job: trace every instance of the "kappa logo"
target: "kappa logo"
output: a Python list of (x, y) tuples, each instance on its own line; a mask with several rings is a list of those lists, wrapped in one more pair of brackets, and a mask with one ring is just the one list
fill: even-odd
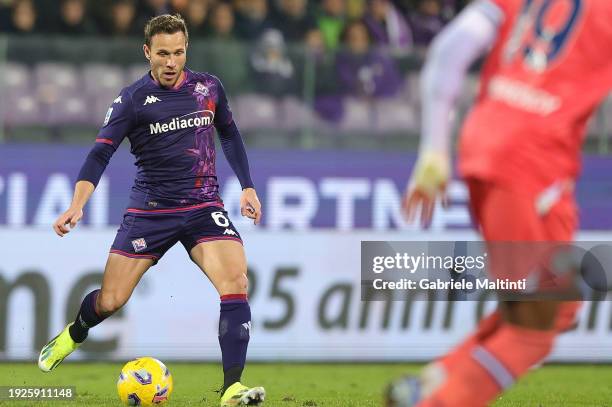
[(194, 91), (203, 95), (204, 96), (209, 96), (209, 88), (200, 82), (197, 82)]
[(138, 238), (140, 239), (136, 239), (131, 242), (134, 248), (135, 252), (139, 252), (147, 248), (147, 244), (144, 238)]
[(113, 104), (122, 104), (122, 97), (121, 95), (117, 97), (113, 102)]
[(230, 235), (235, 236), (236, 234), (237, 233), (233, 230), (229, 229), (225, 229), (224, 233), (222, 234), (226, 235)]
[(147, 96), (145, 101), (143, 105), (143, 106), (145, 105), (152, 104), (157, 102), (161, 102), (161, 100), (155, 96), (151, 95)]
[(250, 333), (251, 329), (251, 321), (247, 321), (249, 322), (243, 323), (241, 324), (244, 329), (248, 332)]

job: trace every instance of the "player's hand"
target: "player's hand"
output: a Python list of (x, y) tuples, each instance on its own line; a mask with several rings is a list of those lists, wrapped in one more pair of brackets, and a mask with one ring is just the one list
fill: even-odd
[(420, 154), (416, 164), (403, 199), (402, 206), (404, 214), (409, 222), (413, 222), (420, 209), (421, 225), (426, 228), (431, 224), (436, 201), (440, 197), (444, 206), (447, 207), (446, 188), (450, 174), (450, 160), (447, 154), (431, 151)]
[[(80, 208), (73, 208), (71, 207), (61, 215), (57, 219), (53, 224), (53, 228), (56, 234), (61, 237), (70, 232), (70, 230), (76, 226), (83, 216), (83, 210)], [(71, 226), (68, 228), (67, 226)]]
[(254, 224), (259, 225), (262, 214), (261, 208), (261, 204), (257, 196), (255, 189), (251, 188), (245, 188), (241, 195), (240, 202), (241, 214), (251, 219), (254, 219)]

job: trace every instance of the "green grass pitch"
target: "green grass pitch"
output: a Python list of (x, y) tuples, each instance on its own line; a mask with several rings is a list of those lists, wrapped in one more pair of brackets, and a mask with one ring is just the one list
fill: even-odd
[[(381, 406), (382, 390), (388, 381), (407, 372), (416, 373), (421, 365), (393, 364), (250, 364), (242, 377), (246, 385), (265, 385), (268, 395), (265, 407), (324, 406), (350, 407)], [(521, 380), (513, 389), (498, 400), (494, 407), (550, 407), (582, 406), (595, 407), (612, 406), (612, 366), (568, 365), (549, 365)], [(81, 406), (120, 406), (116, 392), (115, 382), (122, 365), (117, 363), (65, 363), (51, 374), (40, 373), (35, 363), (0, 363), (0, 386), (75, 385), (79, 397), (73, 402), (45, 401), (0, 401), (0, 406), (38, 407)], [(220, 381), (219, 366), (212, 364), (178, 363), (169, 362), (168, 366), (173, 374), (175, 387), (169, 405), (178, 406), (218, 406), (218, 396), (215, 391), (219, 386)]]

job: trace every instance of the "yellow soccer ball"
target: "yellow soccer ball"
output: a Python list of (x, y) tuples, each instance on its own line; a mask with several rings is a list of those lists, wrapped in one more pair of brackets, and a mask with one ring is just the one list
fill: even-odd
[(168, 401), (173, 389), (173, 379), (167, 367), (160, 361), (151, 357), (143, 357), (128, 362), (123, 367), (117, 382), (117, 390), (120, 398), (124, 405), (133, 406), (147, 406), (163, 404)]

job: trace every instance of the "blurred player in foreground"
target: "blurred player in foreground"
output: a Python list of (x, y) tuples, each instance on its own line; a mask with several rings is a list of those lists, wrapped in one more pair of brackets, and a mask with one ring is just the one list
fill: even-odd
[(185, 68), (188, 36), (184, 21), (180, 16), (162, 15), (152, 19), (146, 24), (144, 53), (152, 68), (140, 80), (122, 90), (109, 109), (94, 146), (81, 169), (70, 208), (55, 221), (54, 230), (60, 236), (67, 234), (82, 219), (84, 206), (93, 192), (111, 157), (125, 137), (129, 138), (138, 169), (128, 208), (111, 249), (106, 265), (101, 288), (93, 291), (85, 297), (75, 320), (41, 350), (38, 364), (41, 370), (48, 372), (54, 369), (86, 339), (89, 330), (114, 313), (126, 303), (144, 273), (160, 259), (168, 249), (180, 241), (192, 259), (208, 277), (219, 293), (221, 300), (219, 335), (225, 381), (221, 393), (221, 406), (256, 405), (263, 401), (266, 393), (262, 387), (248, 388), (240, 383), (250, 335), (251, 317), (247, 296), (247, 273), (245, 255), (240, 236), (230, 221), (219, 196), (215, 165), (214, 126), (218, 133), (224, 153), (242, 186), (241, 213), (259, 223), (261, 207), (251, 179), (245, 147), (228, 105), (224, 89), (218, 78), (206, 73), (193, 72)]
[[(459, 171), (468, 184), (472, 215), (486, 241), (571, 241), (578, 224), (572, 188), (579, 171), (579, 157), (588, 119), (609, 92), (612, 84), (612, 2), (599, 0), (477, 0), (465, 9), (437, 38), (430, 52), (422, 77), (423, 108), (422, 141), (417, 162), (404, 201), (404, 208), (410, 220), (420, 211), (423, 225), (429, 225), (437, 198), (443, 197), (450, 172), (450, 117), (469, 67), (488, 52), (481, 76), (481, 89), (477, 102), (464, 124), (459, 145)], [(426, 367), (420, 379), (405, 378), (389, 385), (387, 400), (388, 406), (448, 407), (478, 407), (487, 405), (529, 370), (543, 361), (552, 349), (555, 337), (573, 324), (580, 303), (553, 301), (501, 302), (496, 311), (481, 321), (474, 333), (447, 355)]]

